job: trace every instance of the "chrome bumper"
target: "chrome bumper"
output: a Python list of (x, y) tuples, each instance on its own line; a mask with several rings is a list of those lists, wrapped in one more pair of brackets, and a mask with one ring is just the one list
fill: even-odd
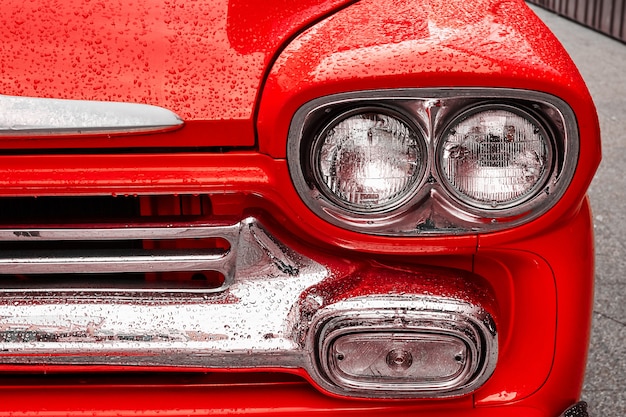
[(577, 403), (569, 408), (560, 415), (559, 417), (588, 417), (589, 415), (587, 409), (588, 407), (586, 402), (582, 402)]
[[(140, 367), (188, 367), (217, 370), (304, 370), (321, 389), (342, 395), (362, 397), (443, 397), (467, 394), (483, 384), (493, 371), (497, 357), (497, 336), (494, 322), (477, 292), (469, 289), (466, 280), (450, 270), (405, 270), (376, 267), (340, 273), (284, 246), (255, 219), (250, 218), (233, 225), (199, 227), (12, 230), (0, 231), (0, 240), (113, 240), (150, 238), (167, 239), (217, 237), (227, 240), (231, 249), (218, 253), (169, 254), (145, 253), (118, 255), (91, 253), (0, 253), (0, 271), (6, 274), (47, 274), (59, 276), (69, 273), (192, 270), (218, 270), (226, 279), (217, 289), (111, 287), (95, 278), (81, 285), (35, 288), (16, 285), (0, 288), (0, 364), (4, 369), (29, 370), (45, 365), (71, 369), (104, 366)], [(448, 355), (435, 358), (442, 375), (431, 375), (427, 356), (419, 363), (417, 351), (413, 353), (415, 363), (402, 379), (395, 370), (380, 384), (370, 384), (371, 375), (362, 374), (347, 361), (337, 364), (338, 350), (353, 348), (359, 337), (398, 353), (392, 366), (401, 365), (402, 355), (411, 355), (412, 350), (447, 348)], [(462, 281), (456, 296), (433, 294), (431, 290)], [(382, 362), (375, 354), (370, 361)]]

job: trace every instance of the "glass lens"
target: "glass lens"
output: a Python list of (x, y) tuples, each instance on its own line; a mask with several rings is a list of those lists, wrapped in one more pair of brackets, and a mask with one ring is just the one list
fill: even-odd
[(464, 200), (482, 207), (491, 207), (495, 208), (521, 202), (531, 197), (548, 170), (550, 149), (545, 132), (538, 123), (529, 118), (505, 109), (493, 108), (464, 117), (447, 130), (441, 149), (441, 168), (445, 178)]
[(314, 163), (318, 171), (319, 180), (333, 200), (350, 209), (361, 210), (371, 210), (385, 208), (404, 198), (418, 179), (423, 167), (423, 152), (416, 132), (406, 123), (399, 118), (387, 114), (372, 112), (364, 112), (341, 119), (326, 129), (318, 139), (315, 147), (317, 159)]
[(432, 335), (416, 333), (400, 333), (381, 332), (377, 333), (347, 334), (334, 341), (330, 353), (329, 362), (330, 368), (336, 378), (355, 383), (392, 383), (396, 384), (426, 382), (441, 383), (454, 380), (468, 368), (469, 364), (464, 360), (468, 355), (467, 348), (462, 340), (446, 335)]

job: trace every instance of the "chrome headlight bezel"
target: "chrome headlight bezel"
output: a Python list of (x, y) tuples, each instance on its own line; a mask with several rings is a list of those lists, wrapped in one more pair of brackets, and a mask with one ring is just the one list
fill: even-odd
[[(292, 181), (298, 193), (306, 205), (321, 218), (335, 225), (350, 230), (370, 234), (392, 236), (410, 236), (452, 234), (459, 235), (497, 231), (523, 224), (539, 217), (553, 206), (565, 192), (573, 177), (578, 159), (579, 147), (578, 126), (573, 110), (560, 98), (544, 93), (524, 90), (489, 88), (445, 88), (441, 89), (415, 89), (381, 90), (345, 93), (319, 98), (305, 104), (295, 114), (291, 123), (287, 145), (287, 160)], [(423, 140), (425, 150), (424, 171), (406, 196), (380, 210), (355, 210), (351, 207), (339, 204), (323, 190), (311, 169), (312, 147), (316, 137), (334, 119), (348, 112), (358, 112), (364, 108), (382, 109), (402, 116)], [(540, 129), (547, 141), (546, 168), (535, 186), (527, 193), (511, 201), (502, 204), (482, 203), (466, 198), (448, 184), (441, 166), (441, 145), (448, 129), (458, 121), (485, 108), (505, 109), (530, 120)]]

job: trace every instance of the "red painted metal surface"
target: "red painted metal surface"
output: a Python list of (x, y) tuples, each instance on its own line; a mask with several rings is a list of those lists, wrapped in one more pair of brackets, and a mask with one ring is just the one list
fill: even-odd
[[(470, 3), (431, 1), (422, 1), (420, 7), (407, 6), (399, 9), (394, 2), (363, 1), (334, 15), (290, 44), (280, 56), (269, 75), (260, 106), (258, 127), (261, 150), (280, 158), (285, 154), (284, 145), (274, 139), (286, 136), (290, 117), (301, 104), (319, 96), (354, 90), (411, 87), (508, 87), (544, 91), (565, 99), (571, 105), (589, 106), (589, 96), (573, 63), (563, 55), (554, 37), (540, 20), (521, 1), (503, 2), (481, 0)], [(583, 115), (589, 108), (576, 108), (576, 114)], [(398, 13), (379, 13), (394, 8)], [(584, 145), (597, 147), (596, 143), (590, 141)], [(598, 124), (591, 122), (591, 129)]]
[[(555, 39), (522, 1), (420, 1), (364, 0), (343, 8), (345, 1), (270, 2), (198, 1), (81, 2), (69, 1), (7, 2), (0, 31), (9, 54), (0, 59), (2, 94), (146, 102), (176, 110), (188, 124), (179, 131), (150, 136), (118, 138), (113, 145), (89, 137), (47, 139), (17, 148), (167, 147), (167, 152), (124, 154), (116, 149), (105, 153), (12, 154), (0, 155), (0, 196), (5, 197), (105, 195), (131, 199), (150, 195), (209, 195), (219, 216), (240, 217), (251, 212), (268, 221), (275, 235), (323, 263), (333, 264), (334, 257), (350, 260), (367, 258), (384, 265), (430, 265), (467, 270), (484, 278), (496, 297), (500, 351), (495, 374), (475, 393), (454, 399), (385, 401), (341, 399), (321, 392), (303, 375), (283, 379), (244, 375), (212, 380), (186, 380), (169, 369), (127, 383), (94, 371), (83, 377), (46, 377), (47, 368), (11, 381), (10, 374), (0, 381), (0, 413), (23, 415), (349, 415), (498, 416), (555, 417), (579, 398), (583, 378), (593, 286), (593, 247), (589, 208), (585, 193), (600, 160), (599, 130), (592, 101), (575, 67)], [(304, 206), (291, 182), (285, 159), (286, 136), (293, 113), (304, 103), (322, 95), (360, 90), (406, 88), (500, 87), (548, 92), (568, 102), (577, 116), (581, 143), (576, 173), (565, 195), (545, 216), (518, 228), (484, 235), (398, 238), (364, 235), (327, 224)], [(176, 146), (254, 146), (253, 128), (258, 130), (258, 150), (222, 153), (174, 152)]]
[[(216, 0), (198, 2), (150, 0), (127, 1), (43, 0), (34, 2), (8, 1), (3, 4), (3, 12), (0, 18), (0, 36), (7, 44), (0, 66), (0, 93), (17, 96), (137, 102), (160, 106), (173, 110), (189, 124), (187, 134), (173, 138), (168, 136), (142, 137), (120, 143), (61, 141), (52, 146), (99, 147), (149, 146), (153, 147), (184, 146), (254, 146), (252, 117), (265, 71), (282, 45), (300, 30), (350, 0), (304, 1), (274, 1), (268, 4), (247, 0), (236, 1)], [(20, 146), (50, 147), (46, 142), (42, 144), (26, 143)]]
[[(399, 13), (381, 14), (380, 10), (398, 10), (394, 2), (363, 1), (334, 15), (297, 39), (280, 56), (269, 75), (260, 106), (258, 125), (260, 150), (278, 158), (285, 157), (286, 143), (275, 138), (286, 138), (292, 114), (303, 104), (319, 96), (357, 90), (412, 87), (502, 87), (543, 91), (564, 99), (575, 111), (580, 131), (580, 157), (575, 177), (566, 194), (552, 210), (540, 219), (515, 231), (515, 237), (530, 236), (572, 215), (580, 204), (600, 160), (599, 127), (593, 102), (579, 73), (556, 39), (523, 1), (501, 3), (487, 0), (470, 3), (426, 1), (418, 8), (408, 6)], [(503, 240), (510, 240), (510, 233), (503, 232)], [(404, 30), (395, 29), (406, 27), (407, 21), (414, 22)], [(486, 237), (497, 240), (499, 235)]]

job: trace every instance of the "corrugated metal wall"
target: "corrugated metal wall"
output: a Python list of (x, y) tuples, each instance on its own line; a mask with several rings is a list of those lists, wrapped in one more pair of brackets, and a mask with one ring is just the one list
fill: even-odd
[(530, 3), (536, 4), (540, 6), (572, 19), (622, 41), (626, 43), (626, 0), (526, 0)]

